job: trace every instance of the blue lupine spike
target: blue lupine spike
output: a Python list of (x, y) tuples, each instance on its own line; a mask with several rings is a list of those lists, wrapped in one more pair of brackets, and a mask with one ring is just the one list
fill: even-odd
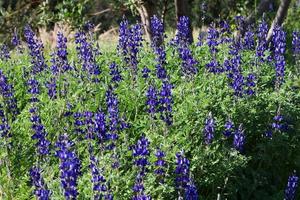
[(152, 38), (151, 45), (153, 48), (157, 48), (158, 47), (162, 44), (165, 37), (164, 32), (164, 26), (161, 20), (155, 15), (151, 17), (151, 28)]
[(32, 185), (32, 186), (36, 187), (34, 189), (34, 194), (38, 200), (49, 200), (51, 195), (51, 191), (47, 189), (47, 187), (45, 183), (41, 173), (41, 169), (35, 166), (31, 168), (29, 172), (30, 177), (30, 181)]
[(161, 115), (161, 119), (169, 126), (173, 124), (173, 116), (172, 111), (173, 103), (172, 88), (173, 88), (172, 84), (170, 84), (168, 80), (164, 80), (163, 83), (160, 93), (159, 102), (159, 110)]
[(276, 74), (276, 86), (278, 87), (283, 83), (285, 74), (285, 59), (284, 55), (286, 46), (286, 34), (280, 26), (276, 25), (274, 28), (272, 36), (272, 39), (274, 51), (275, 68)]
[(188, 46), (192, 41), (190, 39), (191, 30), (190, 29), (190, 21), (189, 17), (185, 16), (181, 16), (180, 18), (179, 16), (179, 20), (177, 24), (177, 32), (174, 39), (170, 42), (178, 46)]
[(118, 83), (123, 79), (121, 75), (121, 73), (119, 69), (117, 64), (114, 62), (109, 66), (110, 72), (110, 74), (112, 82), (117, 84)]
[(154, 114), (157, 112), (158, 104), (159, 104), (158, 99), (157, 89), (154, 86), (150, 85), (148, 89), (146, 94), (147, 98), (147, 102), (146, 103), (148, 107), (148, 112), (152, 118), (154, 118)]
[(31, 56), (32, 70), (31, 70), (33, 74), (36, 74), (41, 72), (45, 69), (47, 68), (47, 64), (46, 64), (43, 52), (44, 47), (42, 42), (39, 40), (37, 38), (35, 34), (29, 25), (26, 25), (24, 29), (24, 36), (26, 40), (27, 45), (29, 49), (29, 55)]
[(132, 198), (134, 200), (151, 200), (150, 196), (145, 194), (144, 191), (145, 190), (143, 182), (144, 176), (146, 175), (147, 167), (150, 164), (148, 160), (148, 156), (150, 155), (149, 146), (150, 143), (148, 139), (144, 136), (142, 136), (137, 142), (136, 144), (130, 147), (131, 151), (132, 151), (132, 155), (135, 159), (134, 160), (134, 165), (139, 169), (138, 174), (136, 178), (135, 183), (133, 187), (134, 195)]
[(285, 192), (285, 195), (284, 200), (295, 200), (296, 196), (296, 192), (299, 182), (299, 178), (296, 174), (296, 172), (295, 170), (291, 176), (289, 176), (287, 185), (284, 194)]
[(205, 121), (205, 126), (203, 130), (205, 144), (208, 145), (211, 143), (214, 137), (215, 127), (215, 122), (213, 118), (211, 113), (209, 113), (209, 114)]
[(8, 79), (4, 73), (0, 69), (0, 94), (3, 98), (4, 102), (7, 107), (9, 111), (13, 116), (13, 119), (19, 112), (19, 111), (17, 107), (17, 101), (14, 95), (13, 85), (9, 84)]
[(54, 154), (59, 158), (60, 162), (60, 173), (61, 185), (64, 190), (64, 195), (66, 199), (76, 199), (78, 195), (77, 187), (78, 183), (78, 179), (81, 174), (81, 162), (77, 156), (73, 150), (72, 152), (72, 146), (75, 144), (67, 138), (69, 137), (65, 133), (64, 135), (60, 135), (57, 142), (56, 143), (57, 150)]
[(244, 150), (244, 146), (245, 138), (244, 131), (242, 127), (242, 125), (240, 125), (238, 129), (235, 131), (234, 135), (234, 139), (233, 144), (234, 148), (240, 152), (242, 152)]

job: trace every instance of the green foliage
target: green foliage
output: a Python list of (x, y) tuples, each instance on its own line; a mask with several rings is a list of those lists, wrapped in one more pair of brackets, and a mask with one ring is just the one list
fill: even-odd
[(50, 1), (45, 1), (39, 6), (40, 11), (39, 16), (40, 14), (39, 21), (39, 25), (46, 26), (50, 25), (48, 24), (53, 24), (57, 22), (62, 22), (68, 24), (69, 24), (73, 27), (80, 27), (85, 21), (87, 16), (86, 16), (88, 8), (92, 5), (90, 0), (63, 0), (63, 1), (55, 3), (54, 3)]
[[(148, 80), (143, 79), (139, 73), (137, 82), (133, 84), (130, 72), (126, 70), (121, 58), (115, 54), (115, 49), (103, 52), (97, 58), (97, 62), (101, 68), (102, 72), (99, 76), (100, 82), (96, 83), (86, 79), (78, 80), (74, 71), (66, 73), (64, 78), (69, 81), (68, 93), (55, 100), (49, 99), (45, 85), (51, 75), (48, 70), (38, 75), (38, 79), (42, 87), (39, 105), (40, 115), (48, 133), (47, 137), (52, 143), (51, 157), (42, 165), (45, 181), (52, 192), (52, 199), (62, 199), (63, 195), (60, 188), (59, 171), (59, 161), (54, 155), (54, 146), (59, 134), (66, 132), (76, 144), (76, 152), (82, 162), (82, 175), (79, 181), (79, 199), (92, 199), (92, 193), (91, 176), (89, 167), (88, 144), (84, 137), (76, 134), (73, 125), (74, 119), (63, 115), (66, 110), (66, 103), (73, 105), (72, 112), (95, 111), (99, 108), (106, 110), (105, 93), (110, 83), (109, 64), (114, 61), (121, 67), (123, 79), (116, 90), (119, 99), (120, 115), (125, 115), (132, 128), (119, 133), (120, 137), (117, 143), (117, 151), (120, 156), (121, 169), (115, 170), (111, 168), (111, 153), (101, 152), (96, 148), (101, 167), (105, 168), (105, 176), (109, 180), (116, 199), (130, 199), (137, 170), (133, 165), (133, 159), (128, 147), (136, 142), (143, 133), (149, 138), (151, 155), (149, 159), (151, 163), (155, 162), (154, 150), (160, 146), (167, 154), (166, 158), (168, 165), (166, 183), (159, 184), (153, 174), (154, 166), (149, 167), (145, 182), (146, 193), (151, 195), (153, 199), (176, 199), (177, 192), (174, 183), (175, 153), (183, 149), (191, 163), (191, 170), (200, 194), (204, 199), (216, 199), (219, 192), (224, 199), (282, 199), (288, 175), (294, 169), (300, 171), (299, 143), (300, 139), (300, 94), (298, 89), (293, 86), (294, 80), (299, 80), (293, 70), (292, 66), (288, 65), (286, 72), (286, 81), (278, 91), (274, 89), (275, 74), (273, 63), (267, 63), (255, 65), (255, 52), (249, 51), (244, 51), (242, 56), (243, 60), (242, 68), (245, 75), (251, 72), (255, 73), (257, 77), (256, 95), (250, 97), (236, 98), (228, 84), (228, 80), (225, 74), (214, 74), (206, 72), (205, 65), (210, 59), (209, 52), (207, 46), (199, 47), (192, 47), (195, 57), (199, 62), (199, 73), (191, 80), (182, 77), (180, 72), (181, 62), (174, 48), (167, 45), (167, 70), (173, 85), (174, 105), (173, 110), (174, 124), (168, 128), (159, 118), (152, 120), (146, 110), (146, 99), (145, 94), (150, 81), (159, 87), (162, 83), (156, 79), (154, 74), (156, 62), (150, 48), (144, 48), (139, 55), (139, 70), (146, 66), (153, 72)], [(10, 83), (14, 85), (14, 90), (21, 112), (14, 121), (10, 120), (12, 131), (11, 148), (8, 152), (2, 139), (0, 150), (0, 198), (7, 199), (33, 199), (32, 190), (29, 181), (28, 169), (36, 162), (34, 141), (30, 138), (32, 134), (29, 110), (30, 106), (26, 83), (30, 69), (30, 59), (27, 54), (20, 55), (14, 54), (8, 62), (0, 61), (0, 67), (8, 77)], [(227, 139), (222, 135), (224, 122), (229, 115), (236, 125), (242, 124), (245, 129), (246, 139), (245, 153), (241, 154), (232, 148), (232, 138)], [(268, 139), (263, 136), (276, 113), (278, 105), (280, 105), (282, 113), (288, 120), (289, 126), (288, 132), (275, 133), (273, 139)], [(204, 121), (210, 111), (217, 122), (215, 138), (210, 146), (204, 145), (203, 136)], [(69, 60), (79, 72), (81, 68), (74, 48), (70, 48)], [(228, 47), (223, 45), (218, 54), (218, 60), (222, 61), (228, 57)]]

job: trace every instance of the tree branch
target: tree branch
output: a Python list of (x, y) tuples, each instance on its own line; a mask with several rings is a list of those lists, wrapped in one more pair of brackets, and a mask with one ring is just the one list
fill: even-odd
[(274, 27), (276, 26), (274, 25), (278, 25), (280, 26), (283, 22), (287, 14), (288, 9), (291, 2), (291, 0), (281, 0), (281, 2), (276, 14), (276, 15), (268, 32), (267, 38), (267, 42), (270, 42)]

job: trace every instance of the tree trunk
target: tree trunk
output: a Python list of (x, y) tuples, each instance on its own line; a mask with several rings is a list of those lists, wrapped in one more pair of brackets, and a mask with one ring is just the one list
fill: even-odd
[(276, 15), (269, 30), (267, 37), (267, 39), (268, 43), (271, 39), (274, 27), (276, 26), (274, 25), (281, 25), (283, 22), (287, 14), (288, 9), (291, 2), (291, 0), (281, 0), (281, 2), (276, 14)]
[[(188, 0), (175, 0), (175, 4), (176, 18), (177, 23), (179, 22), (179, 18), (182, 16), (186, 16), (189, 17), (189, 12), (190, 14), (188, 6)], [(189, 38), (192, 44), (193, 40), (193, 37), (192, 30), (193, 32), (192, 27), (190, 22), (190, 31)]]
[(142, 22), (146, 35), (150, 42), (152, 40), (151, 25), (151, 18), (155, 13), (155, 2), (150, 0), (142, 0), (144, 1), (139, 1), (138, 4), (137, 9), (140, 15)]

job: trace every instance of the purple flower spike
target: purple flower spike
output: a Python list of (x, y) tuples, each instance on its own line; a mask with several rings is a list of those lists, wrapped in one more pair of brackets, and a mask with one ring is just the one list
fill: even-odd
[(203, 130), (205, 144), (207, 145), (211, 144), (212, 141), (214, 137), (215, 127), (215, 122), (213, 118), (211, 113), (209, 113), (208, 117), (205, 121), (205, 126)]
[(35, 187), (34, 192), (34, 194), (38, 200), (49, 200), (51, 195), (51, 194), (50, 190), (48, 190), (41, 173), (41, 169), (35, 166), (31, 168), (29, 172), (30, 176), (30, 181), (32, 185), (33, 186)]
[(243, 127), (242, 129), (242, 125), (240, 125), (238, 129), (235, 131), (234, 135), (234, 139), (233, 144), (234, 148), (240, 152), (242, 152), (244, 148), (245, 137)]
[(64, 195), (66, 199), (76, 199), (78, 195), (77, 187), (78, 183), (78, 179), (81, 174), (81, 162), (75, 153), (72, 149), (74, 143), (69, 140), (67, 135), (65, 134), (66, 135), (61, 135), (55, 145), (58, 149), (55, 154), (59, 159), (60, 161), (60, 173), (61, 185), (64, 190)]
[(289, 176), (287, 185), (285, 191), (285, 195), (284, 200), (295, 200), (296, 196), (296, 192), (299, 182), (299, 178), (296, 174), (296, 172), (295, 170), (291, 176)]

